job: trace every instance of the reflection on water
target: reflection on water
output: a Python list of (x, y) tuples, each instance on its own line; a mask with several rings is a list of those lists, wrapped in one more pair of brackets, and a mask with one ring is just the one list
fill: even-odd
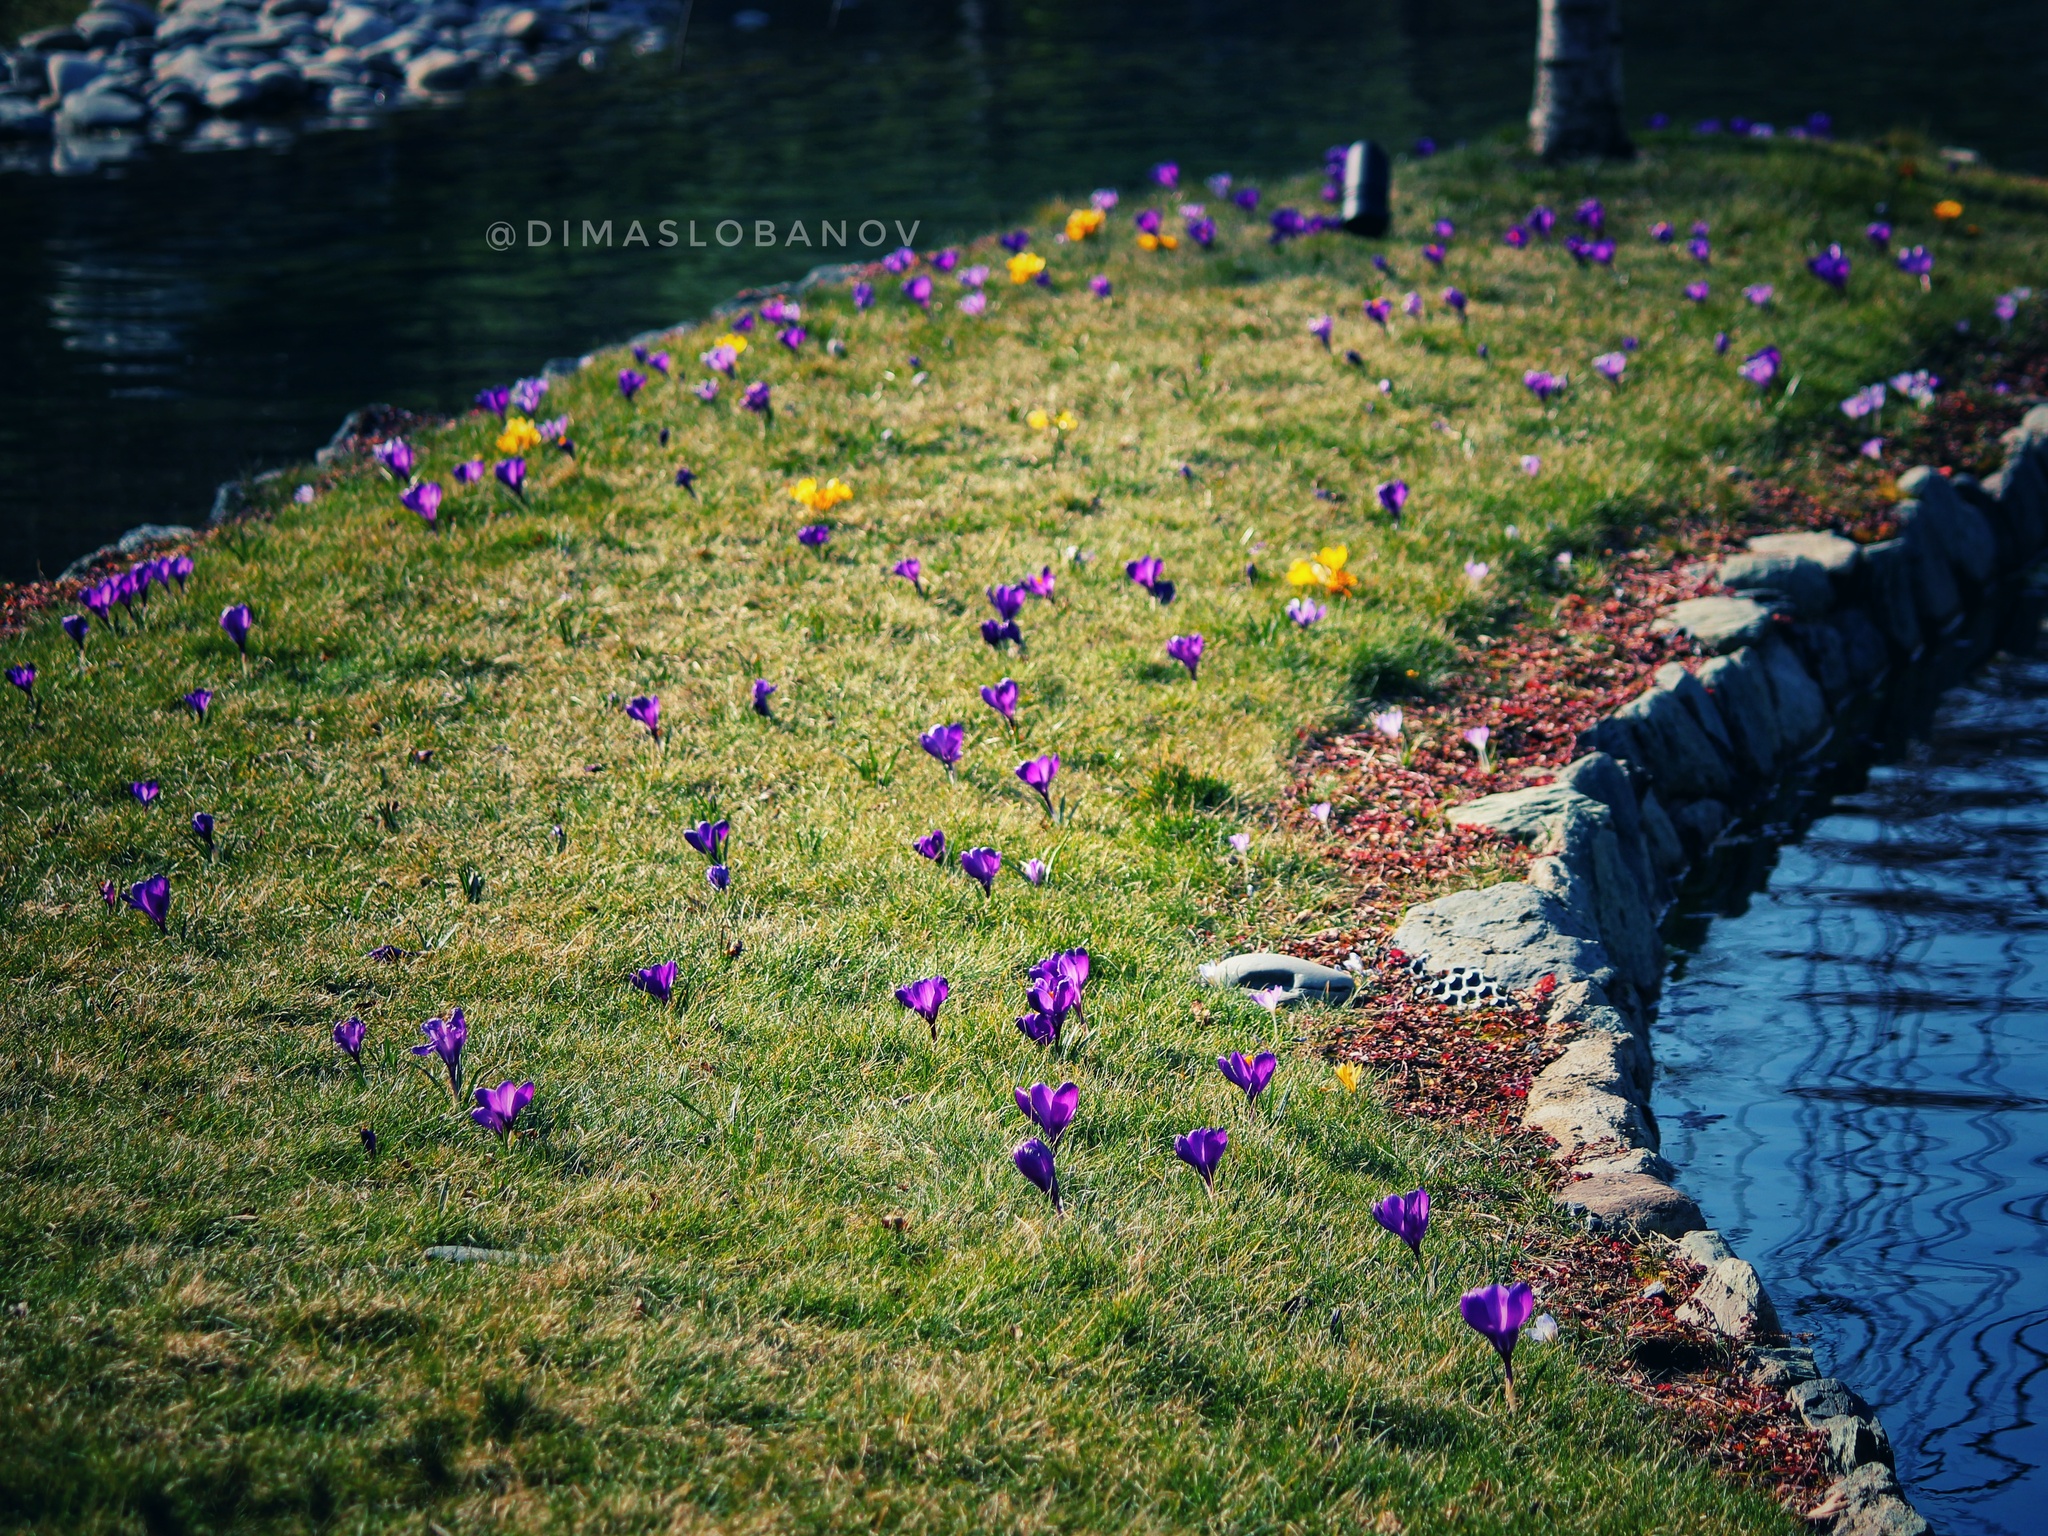
[[(251, 467), (305, 456), (351, 406), (378, 399), (425, 410), (461, 406), (477, 388), (652, 326), (698, 315), (742, 285), (791, 277), (838, 253), (754, 248), (490, 251), (483, 233), (496, 220), (765, 219), (917, 219), (920, 245), (994, 228), (1054, 194), (1136, 181), (1156, 158), (1255, 176), (1314, 165), (1326, 144), (1367, 132), (1399, 146), (1426, 132), (1445, 142), (1511, 127), (1528, 106), (1535, 10), (1532, 0), (1135, 0), (1111, 7), (1072, 0), (877, 0), (837, 10), (737, 0), (697, 4), (683, 72), (661, 61), (478, 91), (453, 108), (398, 113), (369, 130), (303, 134), (259, 124), (261, 147), (198, 153), (151, 149), (95, 175), (0, 174), (0, 580), (52, 569), (129, 524), (203, 515), (217, 481)], [(1820, 0), (1795, 8), (1752, 0), (1704, 0), (1690, 7), (1631, 6), (1628, 72), (1635, 109), (1799, 120), (1823, 107), (1852, 135), (1905, 123), (2017, 165), (2048, 166), (2048, 116), (2037, 109), (2048, 38), (2032, 0), (1950, 0), (1937, 27), (1906, 0)], [(34, 11), (45, 0), (0, 0), (0, 31)], [(769, 13), (760, 31), (732, 25), (743, 5)]]
[(1655, 1035), (1664, 1148), (1709, 1217), (1762, 1272), (1789, 1329), (1814, 1332), (1822, 1361), (1872, 1399), (1897, 1444), (1900, 1475), (1917, 1503), (1946, 1536), (2038, 1533), (2048, 1492), (2048, 1425), (2042, 1418), (2048, 1351), (2048, 662), (2009, 660), (1946, 699), (1926, 740), (1846, 794), (1794, 844), (1782, 848), (1760, 894), (1735, 893), (1729, 915), (1683, 914), (1675, 928), (1690, 941), (1667, 991)]

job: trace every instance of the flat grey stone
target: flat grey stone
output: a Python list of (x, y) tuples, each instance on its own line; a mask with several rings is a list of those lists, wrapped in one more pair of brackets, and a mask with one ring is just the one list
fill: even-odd
[(1708, 653), (1720, 654), (1755, 642), (1772, 631), (1773, 608), (1747, 597), (1708, 596), (1685, 601), (1669, 607), (1651, 627), (1658, 632), (1680, 631)]
[(156, 544), (180, 540), (187, 540), (197, 537), (197, 530), (187, 526), (145, 523), (123, 532), (113, 547), (121, 554), (132, 555)]
[(326, 31), (334, 42), (352, 48), (362, 48), (381, 41), (390, 36), (394, 30), (393, 23), (380, 13), (367, 7), (349, 6), (334, 14)]
[(1785, 1391), (1800, 1383), (1818, 1379), (1820, 1375), (1811, 1347), (1789, 1345), (1751, 1347), (1748, 1358), (1751, 1378), (1774, 1390)]
[(1896, 652), (1908, 659), (1918, 655), (1925, 641), (1915, 594), (1914, 573), (1918, 561), (1903, 539), (1896, 538), (1864, 546), (1859, 564), (1859, 575), (1870, 614)]
[(2003, 468), (1985, 480), (1985, 490), (1995, 498), (2029, 554), (2039, 549), (2048, 538), (2048, 479), (2033, 455), (2022, 453), (2009, 458)]
[(1947, 477), (1926, 466), (1916, 467), (1900, 477), (1900, 489), (1919, 503), (1932, 533), (1958, 572), (1980, 587), (1990, 582), (1996, 570), (1996, 543), (1992, 530), (1978, 510), (1956, 494)]
[(49, 56), (46, 68), (50, 92), (60, 99), (81, 90), (105, 73), (105, 66), (99, 61), (73, 53), (59, 53)]
[(1600, 1031), (1582, 1035), (1534, 1078), (1529, 1091), (1528, 1104), (1567, 1101), (1593, 1091), (1613, 1093), (1626, 1099), (1645, 1100), (1652, 1070), (1648, 1054), (1632, 1033)]
[(1677, 1310), (1677, 1320), (1706, 1328), (1725, 1337), (1741, 1341), (1783, 1335), (1779, 1319), (1754, 1267), (1731, 1254), (1714, 1262), (1690, 1299)]
[(1753, 536), (1746, 541), (1750, 552), (1760, 555), (1793, 557), (1819, 564), (1839, 590), (1853, 574), (1859, 555), (1859, 547), (1852, 541), (1837, 534), (1822, 532), (1796, 532)]
[(146, 119), (149, 110), (139, 101), (120, 91), (96, 88), (75, 93), (65, 98), (58, 112), (58, 125), (61, 130), (72, 132), (89, 132), (134, 128)]
[(1900, 502), (1893, 511), (1909, 556), (1908, 564), (1916, 607), (1924, 627), (1939, 631), (1962, 606), (1962, 596), (1956, 580), (1956, 572), (1931, 518), (1924, 514), (1921, 502), (1910, 500)]
[(1757, 649), (1772, 695), (1781, 742), (1788, 752), (1803, 751), (1824, 737), (1830, 719), (1824, 697), (1789, 645), (1775, 637)]
[(1822, 1507), (1841, 1507), (1830, 1528), (1830, 1536), (1932, 1536), (1928, 1522), (1906, 1501), (1892, 1468), (1879, 1460), (1856, 1467), (1827, 1491)]
[(1743, 648), (1731, 654), (1712, 659), (1701, 669), (1697, 679), (1716, 703), (1731, 739), (1731, 758), (1748, 778), (1768, 781), (1776, 775), (1782, 744), (1774, 701), (1762, 663), (1753, 648)]
[(1460, 892), (1411, 908), (1391, 938), (1394, 947), (1422, 961), (1428, 972), (1441, 972), (1459, 964), (1478, 971), (1514, 992), (1532, 987), (1545, 976), (1554, 976), (1559, 983), (1590, 978), (1605, 986), (1615, 977), (1612, 963), (1589, 924), (1558, 900), (1521, 882), (1505, 882), (1485, 889)]
[(1525, 878), (1532, 887), (1549, 892), (1578, 914), (1598, 936), (1612, 964), (1638, 997), (1654, 996), (1663, 974), (1664, 953), (1655, 925), (1654, 904), (1623, 851), (1607, 806), (1576, 793), (1543, 822), (1538, 847), (1549, 856), (1534, 860)]
[(421, 54), (407, 65), (405, 78), (409, 88), (418, 91), (434, 91), (459, 89), (472, 83), (478, 74), (480, 61), (476, 56), (445, 49), (435, 49)]
[(1676, 1178), (1677, 1170), (1671, 1163), (1656, 1152), (1646, 1147), (1636, 1147), (1613, 1153), (1604, 1152), (1575, 1161), (1574, 1172), (1583, 1178), (1605, 1175), (1645, 1175), (1668, 1184)]
[(1485, 828), (1525, 842), (1533, 841), (1542, 835), (1544, 823), (1574, 803), (1582, 803), (1589, 798), (1565, 783), (1555, 782), (1549, 785), (1492, 794), (1450, 809), (1445, 819), (1453, 825)]
[(1704, 1229), (1686, 1235), (1677, 1245), (1680, 1252), (1704, 1268), (1709, 1268), (1722, 1260), (1736, 1257), (1718, 1229)]
[(1703, 1225), (1696, 1202), (1671, 1185), (1645, 1174), (1601, 1174), (1571, 1182), (1555, 1198), (1568, 1212), (1583, 1219), (1592, 1231), (1636, 1236), (1655, 1231), (1676, 1238)]
[(1801, 556), (1750, 552), (1725, 558), (1716, 571), (1722, 584), (1734, 590), (1785, 601), (1801, 618), (1823, 618), (1833, 604), (1833, 589), (1826, 568)]
[(1836, 707), (1850, 696), (1854, 687), (1841, 632), (1830, 622), (1803, 622), (1791, 626), (1784, 637), (1820, 689), (1830, 708)]
[(47, 137), (53, 130), (53, 117), (27, 98), (0, 96), (0, 139), (23, 139)]
[(1683, 872), (1687, 864), (1683, 845), (1655, 790), (1651, 789), (1642, 794), (1640, 800), (1644, 839), (1652, 862), (1667, 879), (1674, 878)]
[(1822, 1419), (1812, 1426), (1826, 1436), (1830, 1459), (1838, 1470), (1847, 1472), (1869, 1464), (1894, 1465), (1894, 1454), (1887, 1434), (1874, 1418), (1844, 1415)]
[(1623, 856), (1653, 908), (1660, 912), (1671, 897), (1668, 884), (1654, 866), (1643, 831), (1641, 808), (1635, 790), (1617, 760), (1601, 750), (1582, 754), (1562, 772), (1557, 782), (1606, 805), (1613, 819), (1613, 826)]
[(1627, 727), (1653, 783), (1668, 802), (1707, 796), (1729, 798), (1737, 785), (1728, 758), (1676, 691), (1655, 686), (1622, 706), (1611, 718)]
[(1822, 1376), (1801, 1382), (1788, 1390), (1787, 1397), (1810, 1425), (1818, 1425), (1819, 1421), (1834, 1416), (1868, 1414), (1868, 1404), (1843, 1382), (1836, 1378)]
[(1312, 1002), (1341, 1006), (1350, 1003), (1357, 989), (1357, 979), (1347, 972), (1305, 959), (1272, 952), (1259, 952), (1238, 955), (1200, 965), (1196, 972), (1205, 985), (1253, 990), (1284, 989), (1279, 1002), (1283, 1007)]
[(1867, 611), (1859, 605), (1840, 610), (1831, 621), (1841, 637), (1845, 659), (1853, 687), (1868, 690), (1885, 677), (1889, 669), (1889, 654), (1884, 634)]
[(1731, 740), (1717, 704), (1705, 690), (1696, 675), (1679, 662), (1670, 662), (1660, 667), (1654, 676), (1655, 688), (1672, 694), (1682, 704), (1694, 721), (1725, 756), (1731, 751)]
[[(1557, 1160), (1575, 1164), (1590, 1153), (1612, 1153), (1638, 1149), (1655, 1152), (1657, 1144), (1656, 1124), (1640, 1101), (1618, 1093), (1589, 1091), (1570, 1098), (1548, 1097), (1525, 1108), (1523, 1124), (1548, 1136), (1558, 1144)], [(1609, 1169), (1599, 1177), (1622, 1177)]]

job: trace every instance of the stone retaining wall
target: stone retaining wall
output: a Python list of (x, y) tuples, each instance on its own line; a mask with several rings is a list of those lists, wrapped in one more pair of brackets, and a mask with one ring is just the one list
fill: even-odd
[(1828, 533), (1759, 536), (1718, 568), (1728, 594), (1679, 603), (1660, 622), (1692, 640), (1704, 661), (1664, 666), (1649, 689), (1580, 737), (1581, 755), (1549, 785), (1487, 796), (1448, 813), (1454, 824), (1488, 827), (1536, 847), (1526, 879), (1454, 894), (1410, 909), (1392, 939), (1437, 996), (1478, 1003), (1496, 988), (1520, 990), (1554, 978), (1546, 1019), (1566, 1049), (1531, 1085), (1524, 1122), (1553, 1138), (1571, 1179), (1557, 1198), (1595, 1230), (1667, 1236), (1707, 1274), (1678, 1314), (1744, 1346), (1756, 1377), (1785, 1393), (1826, 1438), (1841, 1479), (1829, 1495), (1837, 1536), (1917, 1536), (1929, 1527), (1898, 1490), (1889, 1440), (1865, 1402), (1840, 1381), (1820, 1375), (1810, 1350), (1783, 1346), (1777, 1317), (1753, 1267), (1732, 1253), (1659, 1154), (1648, 1029), (1665, 966), (1657, 924), (1685, 870), (1702, 858), (1737, 812), (1825, 747), (1837, 724), (1878, 697), (1945, 684), (1998, 648), (2002, 625), (2022, 610), (2020, 577), (2048, 545), (2048, 406), (2040, 406), (2006, 437), (2007, 462), (1987, 481), (1920, 468), (1902, 477), (1897, 537), (1864, 546)]

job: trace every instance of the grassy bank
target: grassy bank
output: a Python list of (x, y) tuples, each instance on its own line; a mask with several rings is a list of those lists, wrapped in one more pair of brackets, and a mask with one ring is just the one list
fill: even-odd
[[(1270, 814), (1298, 735), (1430, 688), (1466, 642), (1602, 585), (1602, 552), (1680, 509), (1734, 505), (1750, 473), (1850, 455), (1839, 399), (1909, 365), (1949, 369), (1996, 327), (1993, 297), (2043, 269), (2048, 203), (2039, 187), (1979, 172), (1951, 181), (1865, 149), (1657, 143), (1630, 168), (1550, 173), (1484, 146), (1402, 169), (1400, 231), (1383, 248), (1329, 235), (1288, 242), (1201, 190), (1125, 202), (1078, 248), (1032, 227), (1055, 283), (1011, 285), (993, 240), (987, 313), (962, 315), (956, 277), (938, 272), (929, 316), (885, 279), (866, 313), (841, 289), (807, 293), (797, 354), (764, 321), (713, 403), (658, 375), (629, 404), (614, 385), (623, 352), (553, 387), (537, 416), (568, 415), (576, 454), (532, 449), (524, 499), (451, 470), (499, 458), (495, 415), (415, 435), (419, 475), (449, 489), (430, 533), (368, 459), (270, 487), (274, 514), (207, 543), (188, 591), (155, 593), (142, 623), (92, 629), (83, 670), (53, 619), (5, 648), (39, 676), (5, 719), (1, 1213), (0, 1508), (26, 1524), (84, 1529), (755, 1528), (1778, 1531), (1797, 1522), (1666, 1449), (1655, 1423), (1588, 1367), (1599, 1340), (1522, 1345), (1520, 1411), (1507, 1410), (1491, 1350), (1457, 1318), (1459, 1290), (1514, 1275), (1518, 1230), (1555, 1221), (1539, 1181), (1492, 1143), (1406, 1122), (1290, 1046), (1302, 1021), (1195, 987), (1195, 962), (1329, 923), (1348, 897), (1310, 835)], [(421, 1020), (466, 1010), (468, 1083), (535, 1082), (515, 1140), (493, 1139), (412, 1052)], [(1092, 953), (1085, 1034), (1053, 1061), (1015, 1028), (1030, 963), (1077, 945)], [(1062, 1216), (1013, 1170), (1014, 1085), (1069, 1077), (1082, 1097), (1060, 1152)], [(1341, 542), (1358, 585), (1307, 630), (1285, 617), (1290, 564)], [(1130, 215), (1193, 198), (1217, 218), (1215, 249), (1137, 250)], [(1425, 1183), (1436, 1200), (1424, 1272), (1370, 1220), (1371, 1201)], [(1021, 650), (984, 646), (985, 588), (1049, 568), (1055, 596), (1023, 601)], [(910, 846), (933, 829), (1004, 854), (991, 894)], [(1863, 242), (1877, 203), (1936, 260), (1929, 290)], [(1576, 264), (1559, 243), (1583, 197), (1604, 199), (1615, 264)], [(1213, 1201), (1172, 1150), (1197, 1125), (1231, 1131)], [(1255, 1112), (1216, 1072), (1221, 1051), (1281, 1055)], [(160, 873), (171, 882), (167, 932), (98, 895)], [(686, 826), (730, 819), (730, 890), (714, 891)], [(932, 974), (951, 982), (934, 1038), (891, 994)], [(1539, 199), (1560, 212), (1556, 238), (1512, 250), (1499, 234)], [(815, 515), (787, 495), (800, 476), (845, 479), (855, 498)], [(525, 1253), (531, 1264), (445, 1265), (420, 1255), (448, 1243)], [(966, 723), (957, 777), (918, 749), (921, 731)], [(1856, 262), (1844, 295), (1803, 270), (1833, 240)], [(688, 385), (722, 324), (664, 342)], [(1020, 684), (1014, 739), (976, 692), (1006, 675)], [(1057, 752), (1052, 816), (1012, 769)], [(668, 1006), (627, 985), (635, 968), (679, 963)], [(216, 619), (233, 602), (253, 610), (246, 668)], [(1178, 591), (1163, 605), (1124, 574), (1151, 554)], [(1768, 343), (1784, 373), (1760, 391), (1735, 366)], [(1437, 218), (1456, 223), (1442, 275), (1417, 254)], [(329, 1039), (347, 1015), (368, 1023), (360, 1070)], [(658, 744), (621, 707), (659, 694)], [(1548, 404), (1523, 387), (1532, 368), (1570, 376)], [(1374, 489), (1396, 479), (1411, 492), (1395, 528)], [(1711, 266), (1683, 252), (1693, 219), (1711, 226)], [(772, 422), (739, 406), (750, 381), (771, 385)], [(1164, 647), (1204, 635), (1198, 678)], [(216, 816), (212, 855), (185, 831), (195, 811)], [(1882, 422), (1896, 449), (1914, 408), (1893, 401)]]

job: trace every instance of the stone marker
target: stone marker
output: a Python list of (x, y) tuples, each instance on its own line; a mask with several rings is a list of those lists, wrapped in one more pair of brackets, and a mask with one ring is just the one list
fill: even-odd
[(1341, 1006), (1350, 1003), (1357, 990), (1357, 979), (1347, 972), (1298, 957), (1269, 952), (1258, 952), (1238, 955), (1200, 965), (1196, 972), (1205, 985), (1253, 990), (1283, 988), (1280, 1006), (1292, 1006), (1310, 1001)]

